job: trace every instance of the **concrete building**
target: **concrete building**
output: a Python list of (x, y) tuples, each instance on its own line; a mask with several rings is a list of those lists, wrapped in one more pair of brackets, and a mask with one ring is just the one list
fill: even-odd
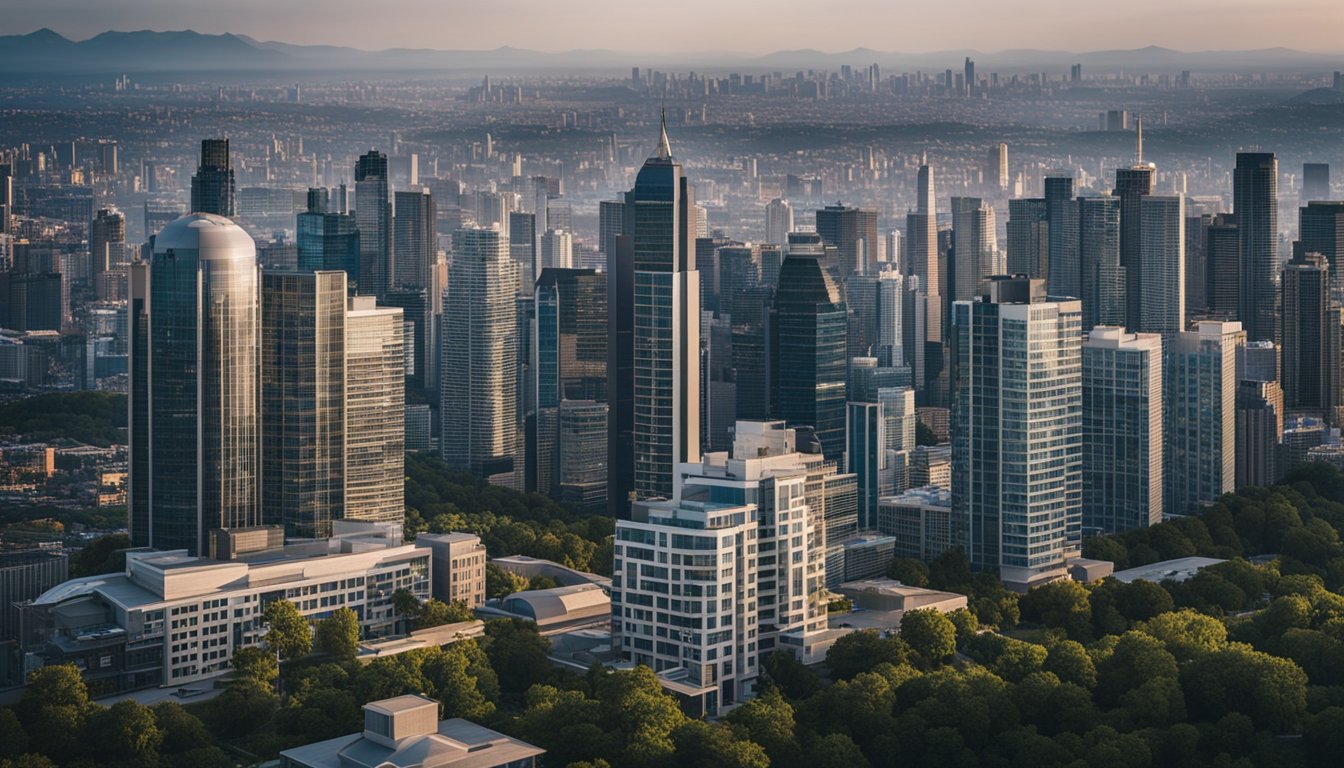
[(895, 540), (893, 556), (931, 562), (948, 549), (956, 547), (967, 548), (967, 522), (954, 517), (951, 494), (947, 489), (935, 486), (925, 486), (911, 489), (897, 496), (884, 497), (879, 501), (876, 531)]
[(1085, 530), (1116, 533), (1160, 523), (1163, 511), (1163, 412), (1162, 337), (1156, 334), (1131, 334), (1118, 327), (1094, 327), (1082, 347), (1083, 484), (1082, 523)]
[(439, 701), (420, 695), (404, 695), (363, 705), (365, 727), (362, 732), (281, 751), (280, 768), (534, 768), (544, 750), (461, 718), (438, 720)]
[(462, 602), (473, 609), (485, 603), (485, 575), (487, 559), (486, 549), (479, 536), (467, 533), (430, 534), (422, 533), (416, 537), (416, 547), (428, 549), (432, 554), (432, 578), (431, 591), (434, 598), (446, 603)]

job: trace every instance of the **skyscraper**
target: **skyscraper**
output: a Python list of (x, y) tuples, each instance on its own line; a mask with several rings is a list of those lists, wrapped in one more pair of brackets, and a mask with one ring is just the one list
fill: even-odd
[(1163, 356), (1164, 396), (1164, 514), (1184, 514), (1200, 506), (1210, 504), (1223, 494), (1233, 490), (1235, 481), (1235, 426), (1236, 348), (1245, 338), (1239, 322), (1199, 321), (1193, 330), (1168, 336)]
[(918, 194), (916, 211), (907, 215), (907, 260), (904, 266), (908, 275), (919, 278), (911, 284), (912, 293), (909, 297), (906, 328), (908, 340), (906, 359), (912, 364), (915, 384), (926, 399), (943, 373), (943, 326), (946, 313), (942, 296), (938, 254), (938, 239), (934, 177), (931, 167), (925, 162), (919, 169), (917, 182)]
[(377, 307), (373, 297), (358, 296), (348, 299), (345, 327), (346, 394), (345, 520), (401, 523), (404, 517), (405, 361), (403, 314), (401, 309)]
[(1049, 237), (1048, 216), (1046, 202), (1043, 198), (1031, 199), (1009, 199), (1009, 217), (1007, 225), (1007, 269), (1009, 273), (1024, 275), (1032, 278), (1046, 279), (1048, 270)]
[(1324, 256), (1331, 272), (1332, 288), (1336, 304), (1344, 306), (1344, 251), (1344, 202), (1318, 202), (1314, 201), (1299, 209), (1299, 240), (1301, 249), (1307, 253), (1317, 253)]
[(508, 217), (511, 257), (520, 269), (520, 290), (524, 293), (531, 293), (542, 270), (537, 249), (539, 245), (536, 228), (536, 217), (534, 213), (510, 212)]
[(234, 174), (229, 153), (229, 139), (206, 139), (201, 142), (201, 159), (196, 173), (191, 179), (191, 212), (213, 214), (228, 217), (236, 215), (235, 203), (236, 191)]
[(787, 235), (794, 230), (794, 214), (792, 206), (786, 199), (776, 198), (766, 205), (766, 243), (777, 245), (784, 245), (787, 241)]
[(1282, 272), (1282, 385), (1286, 409), (1297, 412), (1307, 412), (1333, 423), (1338, 423), (1338, 410), (1341, 403), (1341, 312), (1330, 291), (1330, 266), (1324, 257), (1315, 253), (1303, 253), (1299, 245), (1298, 252)]
[(994, 209), (979, 198), (963, 197), (953, 197), (951, 201), (952, 213), (953, 250), (949, 262), (949, 282), (952, 301), (972, 300), (981, 282), (990, 276), (1003, 271), (998, 261), (998, 253)]
[(357, 289), (360, 294), (382, 298), (396, 277), (392, 258), (392, 227), (389, 188), (388, 162), (385, 154), (371, 150), (359, 158), (355, 170), (355, 217), (360, 239), (360, 265)]
[(1074, 197), (1074, 180), (1072, 175), (1048, 175), (1044, 180), (1048, 225), (1048, 268), (1046, 277), (1049, 295), (1079, 298), (1081, 293), (1081, 268), (1078, 249), (1078, 204)]
[(1162, 338), (1156, 334), (1131, 334), (1116, 326), (1094, 327), (1082, 347), (1083, 490), (1082, 495), (1082, 525), (1087, 530), (1114, 534), (1155, 524), (1163, 519), (1163, 415)]
[(287, 536), (307, 538), (329, 537), (332, 521), (345, 517), (346, 360), (345, 355), (346, 275), (339, 271), (290, 273), (267, 271), (262, 274), (262, 300), (260, 386), (262, 452), (261, 457), (261, 494), (263, 518), (268, 524), (283, 525)]
[(1241, 267), (1237, 228), (1234, 214), (1217, 214), (1207, 228), (1205, 250), (1205, 295), (1210, 318), (1228, 321), (1236, 320), (1241, 310), (1240, 296), (1242, 287), (1240, 275)]
[(131, 354), (131, 528), (133, 545), (206, 553), (205, 539), (210, 530), (260, 525), (259, 406), (258, 400), (259, 330), (258, 274), (253, 239), (229, 219), (211, 214), (192, 214), (174, 221), (157, 235), (148, 272), (138, 274), (130, 308)]
[(1083, 314), (1083, 328), (1088, 329), (1098, 325), (1123, 325), (1125, 321), (1125, 271), (1120, 265), (1120, 206), (1118, 197), (1106, 196), (1078, 198), (1079, 216), (1079, 244), (1081, 271), (1081, 295)]
[(1250, 341), (1269, 340), (1277, 342), (1277, 244), (1278, 228), (1277, 205), (1277, 159), (1273, 153), (1242, 153), (1237, 153), (1234, 174), (1234, 212), (1237, 216), (1241, 289), (1239, 318)]
[(1143, 274), (1141, 244), (1142, 228), (1141, 199), (1153, 193), (1155, 168), (1141, 163), (1141, 149), (1139, 162), (1132, 167), (1117, 169), (1114, 195), (1120, 200), (1120, 265), (1125, 269), (1126, 289), (1126, 326), (1134, 330), (1140, 323)]
[(514, 298), (518, 281), (518, 267), (509, 257), (507, 239), (496, 229), (459, 229), (453, 235), (454, 252), (444, 305), (451, 310), (443, 314), (441, 386), (441, 454), (451, 468), (473, 472), (497, 484), (518, 488), (520, 479), (514, 475), (517, 446), (517, 328)]
[(690, 184), (672, 155), (664, 123), (655, 153), (646, 160), (626, 198), (624, 234), (617, 238), (617, 254), (609, 268), (609, 363), (610, 431), (609, 490), (613, 511), (623, 516), (630, 500), (671, 497), (677, 464), (697, 460), (700, 453), (700, 278), (694, 267), (694, 203)]
[(1173, 334), (1185, 329), (1185, 217), (1183, 196), (1142, 196), (1140, 207), (1141, 224), (1140, 247), (1140, 312), (1138, 330), (1145, 333)]
[(100, 299), (117, 299), (121, 297), (120, 289), (126, 267), (130, 260), (126, 252), (125, 216), (115, 208), (102, 208), (97, 211), (89, 229), (89, 239), (91, 260), (88, 270), (89, 279)]
[(1304, 206), (1311, 201), (1325, 201), (1331, 199), (1330, 182), (1330, 166), (1326, 163), (1304, 163), (1303, 168), (1302, 183), (1300, 199)]
[(838, 204), (826, 206), (816, 212), (816, 231), (827, 244), (837, 248), (840, 268), (832, 275), (838, 281), (842, 281), (850, 273), (867, 273), (875, 270), (878, 259), (877, 215), (875, 210), (857, 208)]
[(1278, 454), (1282, 440), (1285, 410), (1283, 389), (1277, 381), (1243, 379), (1237, 382), (1236, 395), (1236, 435), (1235, 484), (1238, 488), (1255, 485), (1271, 485), (1279, 479)]
[(984, 184), (990, 191), (1007, 192), (1009, 185), (1008, 154), (1008, 146), (1005, 142), (989, 146), (984, 173)]
[(1082, 450), (1081, 306), (1079, 300), (1047, 298), (1043, 280), (998, 277), (987, 282), (985, 295), (979, 300), (955, 303), (953, 327), (954, 365), (952, 428), (954, 512), (970, 523), (970, 559), (974, 567), (994, 573), (1009, 586), (1022, 589), (1063, 576), (1066, 559), (1077, 556), (1081, 549)]
[(349, 283), (357, 284), (360, 277), (360, 238), (355, 222), (355, 217), (347, 213), (331, 212), (325, 204), (325, 190), (310, 189), (308, 210), (297, 215), (297, 259), (299, 271), (310, 271), (340, 270), (345, 272)]
[(436, 222), (436, 209), (434, 200), (428, 188), (423, 187), (406, 191), (397, 191), (394, 196), (395, 214), (393, 221), (393, 249), (396, 274), (390, 280), (387, 288), (412, 288), (430, 290), (433, 286), (432, 271), (437, 253)]
[(801, 242), (807, 235), (796, 233), (790, 237), (790, 247), (782, 267), (775, 301), (774, 362), (771, 367), (775, 375), (776, 415), (794, 427), (811, 426), (827, 460), (840, 460), (845, 450), (846, 355), (847, 351), (847, 310), (832, 276), (822, 265), (820, 243), (815, 241), (806, 246)]

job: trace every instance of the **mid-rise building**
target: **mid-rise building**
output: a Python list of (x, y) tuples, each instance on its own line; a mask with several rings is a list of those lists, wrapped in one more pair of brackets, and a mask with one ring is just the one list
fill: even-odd
[(485, 604), (485, 576), (488, 557), (485, 546), (478, 535), (466, 533), (430, 534), (422, 533), (416, 537), (416, 547), (428, 549), (431, 553), (431, 593), (434, 598), (446, 603), (461, 602), (472, 609)]
[(944, 487), (924, 486), (910, 489), (899, 495), (884, 497), (879, 502), (877, 520), (877, 532), (894, 540), (894, 556), (915, 559), (929, 563), (951, 548), (967, 548), (967, 527), (965, 519), (954, 516), (951, 493)]

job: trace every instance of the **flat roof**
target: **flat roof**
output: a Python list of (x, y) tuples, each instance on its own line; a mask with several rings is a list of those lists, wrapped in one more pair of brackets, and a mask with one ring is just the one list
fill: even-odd
[(1178, 582), (1188, 580), (1203, 568), (1227, 561), (1220, 559), (1194, 556), (1163, 561), (1115, 572), (1111, 575), (1118, 580), (1127, 583), (1139, 580), (1158, 582), (1169, 580)]

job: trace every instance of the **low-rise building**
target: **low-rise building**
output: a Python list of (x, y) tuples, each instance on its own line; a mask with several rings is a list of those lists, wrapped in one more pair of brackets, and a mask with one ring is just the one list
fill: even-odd
[(937, 485), (911, 489), (900, 496), (886, 497), (879, 499), (877, 526), (879, 532), (895, 539), (894, 556), (931, 562), (948, 549), (965, 545), (966, 527), (954, 519), (950, 491)]
[(429, 549), (433, 554), (432, 597), (447, 603), (459, 601), (474, 609), (485, 603), (485, 568), (487, 561), (486, 549), (479, 536), (474, 534), (455, 532), (446, 534), (420, 534), (416, 540), (416, 546)]
[(545, 750), (461, 718), (438, 720), (438, 701), (417, 695), (405, 695), (364, 704), (365, 729), (361, 732), (282, 751), (280, 757), (281, 768), (533, 768)]
[(517, 618), (535, 623), (541, 635), (551, 635), (593, 625), (609, 626), (611, 619), (611, 600), (605, 589), (596, 584), (576, 584), (548, 589), (521, 591), (489, 603), (477, 610), (477, 614), (486, 618)]

